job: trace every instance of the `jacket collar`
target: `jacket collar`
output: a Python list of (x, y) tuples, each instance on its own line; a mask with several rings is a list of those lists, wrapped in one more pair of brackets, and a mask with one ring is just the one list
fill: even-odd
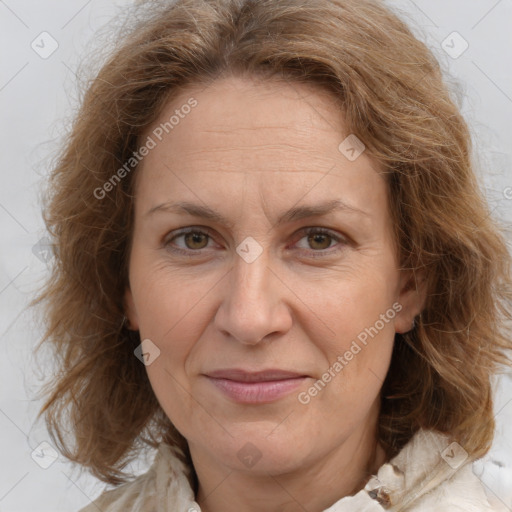
[[(456, 443), (450, 443), (446, 436), (431, 431), (419, 430), (397, 456), (383, 465), (362, 490), (355, 495), (342, 498), (323, 512), (397, 512), (414, 510), (420, 512), (438, 512), (440, 504), (445, 503), (448, 496), (452, 503), (464, 504), (462, 508), (452, 508), (443, 505), (441, 510), (491, 511), (480, 481), (472, 472), (472, 466), (466, 452)], [(183, 461), (183, 453), (177, 448), (161, 442), (149, 471), (132, 481), (103, 494), (91, 505), (79, 512), (91, 512), (99, 509), (103, 512), (172, 512), (176, 511), (201, 512), (200, 506), (196, 501), (190, 482), (191, 469)]]

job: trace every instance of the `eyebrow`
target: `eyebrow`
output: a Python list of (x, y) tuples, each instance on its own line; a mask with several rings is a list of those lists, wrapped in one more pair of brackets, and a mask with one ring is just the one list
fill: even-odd
[[(280, 225), (310, 217), (324, 216), (335, 211), (341, 211), (369, 216), (367, 212), (354, 207), (347, 204), (341, 200), (337, 199), (322, 203), (311, 205), (294, 206), (279, 216), (276, 225)], [(181, 214), (186, 214), (215, 221), (232, 228), (234, 224), (219, 213), (207, 206), (188, 202), (168, 202), (157, 205), (151, 208), (144, 216), (148, 216), (158, 212), (165, 212)]]

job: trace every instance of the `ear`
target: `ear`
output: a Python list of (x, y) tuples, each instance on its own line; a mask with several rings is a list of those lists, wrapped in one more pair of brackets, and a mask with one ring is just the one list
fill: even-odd
[(131, 290), (129, 286), (127, 286), (124, 296), (125, 315), (126, 315), (128, 322), (128, 326), (130, 330), (139, 330), (139, 323)]
[(402, 306), (402, 308), (395, 318), (395, 332), (403, 334), (412, 330), (415, 317), (420, 314), (424, 307), (427, 294), (427, 280), (424, 272), (408, 270), (402, 270), (399, 285), (399, 297), (398, 301)]

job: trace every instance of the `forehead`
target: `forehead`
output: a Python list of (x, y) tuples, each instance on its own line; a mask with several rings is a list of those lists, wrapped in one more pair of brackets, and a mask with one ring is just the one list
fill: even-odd
[(137, 170), (137, 198), (147, 208), (151, 203), (185, 197), (192, 199), (203, 191), (214, 191), (222, 197), (221, 202), (243, 191), (251, 190), (251, 197), (269, 201), (296, 201), (301, 194), (309, 193), (310, 199), (324, 197), (326, 193), (351, 197), (354, 206), (361, 206), (385, 192), (385, 185), (378, 166), (365, 152), (352, 161), (338, 148), (350, 133), (345, 125), (339, 103), (332, 94), (314, 85), (282, 81), (230, 77), (218, 80), (208, 85), (196, 85), (186, 89), (167, 103), (158, 118), (142, 137), (143, 142), (149, 136), (155, 141), (155, 146), (143, 160)]

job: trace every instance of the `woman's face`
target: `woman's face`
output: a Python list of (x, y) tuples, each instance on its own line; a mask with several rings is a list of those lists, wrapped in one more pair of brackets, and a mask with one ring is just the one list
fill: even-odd
[(137, 171), (134, 228), (126, 302), (131, 328), (139, 329), (148, 357), (146, 369), (153, 389), (167, 416), (188, 441), (193, 454), (228, 468), (274, 474), (288, 472), (319, 459), (375, 430), (379, 407), (379, 392), (389, 366), (395, 332), (407, 332), (421, 305), (416, 291), (406, 286), (409, 277), (398, 270), (385, 180), (366, 152), (358, 150), (349, 136), (333, 96), (312, 86), (274, 81), (258, 81), (229, 77), (202, 88), (189, 88), (172, 101), (141, 140), (148, 147)]

